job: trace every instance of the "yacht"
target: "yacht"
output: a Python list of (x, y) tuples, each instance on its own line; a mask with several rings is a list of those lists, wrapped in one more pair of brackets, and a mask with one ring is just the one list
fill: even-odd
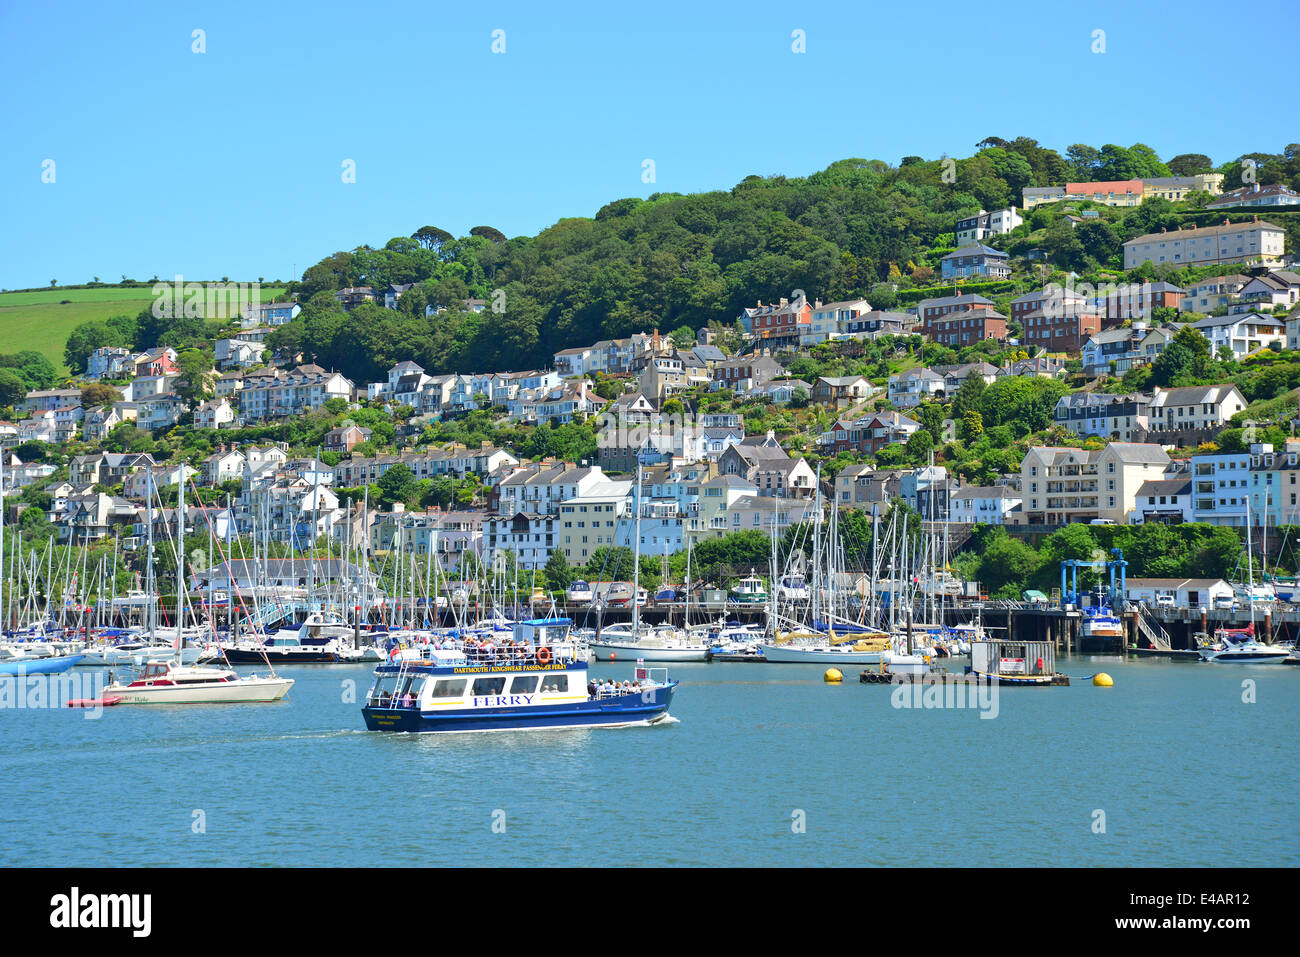
[(649, 661), (687, 662), (707, 662), (712, 647), (710, 643), (699, 639), (671, 626), (648, 627), (617, 624), (601, 629), (597, 637), (588, 643), (589, 650), (598, 661), (637, 659)]
[(892, 644), (888, 635), (880, 632), (859, 632), (835, 634), (833, 630), (828, 633), (813, 632), (778, 634), (773, 641), (760, 643), (760, 648), (765, 660), (775, 663), (810, 663), (843, 665), (866, 664), (879, 664), (883, 654), (891, 650)]
[(565, 595), (567, 603), (581, 605), (589, 604), (593, 598), (593, 592), (589, 583), (582, 580), (577, 580), (572, 582), (566, 591)]
[(145, 664), (142, 676), (129, 683), (113, 683), (104, 689), (102, 698), (118, 698), (120, 703), (153, 704), (269, 702), (283, 698), (293, 684), (293, 679), (277, 677), (242, 676), (232, 670), (216, 667), (179, 665), (171, 661), (154, 661)]
[(22, 650), (11, 646), (0, 646), (0, 676), (10, 676), (21, 677), (29, 675), (50, 674), (61, 674), (75, 666), (83, 659), (81, 654), (37, 656), (26, 653)]
[(779, 581), (777, 589), (777, 599), (782, 602), (806, 602), (809, 598), (810, 593), (806, 579), (801, 575), (783, 575)]
[(1252, 628), (1238, 630), (1230, 629), (1223, 629), (1216, 633), (1216, 642), (1197, 650), (1200, 661), (1223, 663), (1270, 664), (1284, 662), (1292, 653), (1292, 647), (1262, 643), (1255, 638)]

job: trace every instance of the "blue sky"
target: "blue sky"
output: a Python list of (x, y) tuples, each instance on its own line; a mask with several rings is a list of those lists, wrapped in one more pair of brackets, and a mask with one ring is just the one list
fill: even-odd
[[(749, 173), (807, 175), (843, 157), (966, 156), (983, 137), (1027, 135), (1063, 152), (1070, 143), (1149, 143), (1165, 159), (1182, 152), (1206, 152), (1218, 163), (1255, 150), (1275, 152), (1300, 135), (1257, 107), (1293, 85), (1286, 56), (1232, 42), (1233, 33), (1295, 32), (1297, 13), (1286, 0), (1260, 0), (1232, 27), (1233, 9), (1220, 3), (913, 3), (664, 2), (624, 4), (224, 3), (51, 4), (0, 0), (0, 287), (171, 276), (288, 279), (335, 250), (381, 244), (430, 223), (459, 235), (482, 223), (512, 235), (531, 234), (565, 216), (590, 215), (614, 198), (729, 188)], [(1167, 69), (1205, 64), (1199, 81), (1169, 83)], [(792, 53), (792, 31), (804, 30), (807, 53)], [(655, 160), (656, 183), (641, 182), (644, 159)], [(356, 162), (356, 183), (342, 183), (342, 162)], [(1094, 30), (1105, 30), (1106, 53), (1092, 53)], [(505, 54), (491, 53), (496, 29), (505, 30)], [(206, 53), (192, 52), (195, 29), (205, 30)], [(42, 183), (42, 163), (54, 159), (55, 183)]]

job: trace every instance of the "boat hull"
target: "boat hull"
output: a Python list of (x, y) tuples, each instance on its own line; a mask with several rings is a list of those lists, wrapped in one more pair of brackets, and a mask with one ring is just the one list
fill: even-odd
[(206, 703), (272, 702), (282, 699), (294, 683), (294, 679), (278, 678), (260, 678), (226, 682), (199, 683), (192, 685), (156, 685), (149, 687), (112, 686), (104, 690), (104, 697), (117, 697), (122, 704), (183, 704)]
[(1242, 664), (1275, 664), (1285, 662), (1290, 656), (1290, 652), (1282, 652), (1274, 654), (1261, 654), (1222, 652), (1201, 658), (1205, 661), (1215, 663)]
[(61, 674), (76, 666), (83, 658), (81, 654), (72, 655), (25, 659), (0, 662), (0, 676), (12, 676), (21, 677), (30, 675), (51, 674)]
[(519, 707), (454, 709), (442, 711), (423, 711), (413, 708), (362, 707), (367, 730), (380, 731), (430, 733), (458, 733), (649, 726), (665, 720), (677, 682), (671, 682), (645, 694), (639, 693), (572, 703)]
[(593, 642), (588, 645), (588, 649), (598, 661), (629, 661), (640, 660), (648, 662), (704, 662), (708, 660), (710, 649), (703, 647), (674, 648), (670, 647), (658, 648), (645, 646), (638, 643), (607, 643)]
[(278, 664), (339, 663), (344, 659), (335, 652), (311, 649), (291, 652), (269, 648), (264, 650), (223, 646), (222, 650), (227, 661), (233, 664), (261, 664), (267, 662)]
[(864, 664), (879, 664), (882, 656), (887, 651), (857, 651), (850, 648), (841, 651), (831, 647), (804, 647), (764, 643), (760, 647), (764, 660), (773, 663)]

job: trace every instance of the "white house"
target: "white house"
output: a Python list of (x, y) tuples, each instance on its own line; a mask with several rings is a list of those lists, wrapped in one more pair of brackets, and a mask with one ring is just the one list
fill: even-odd
[(1203, 319), (1191, 324), (1209, 340), (1213, 355), (1222, 347), (1227, 347), (1239, 358), (1276, 344), (1284, 347), (1286, 342), (1286, 325), (1282, 319), (1254, 312), (1242, 314), (1233, 314)]
[(1166, 389), (1157, 388), (1148, 406), (1148, 418), (1152, 432), (1221, 428), (1235, 415), (1247, 407), (1246, 399), (1233, 383)]
[(1002, 525), (1014, 524), (1012, 515), (1019, 511), (1022, 500), (1019, 492), (1007, 486), (996, 486), (986, 487), (966, 486), (952, 493), (949, 502), (949, 520), (960, 523)]

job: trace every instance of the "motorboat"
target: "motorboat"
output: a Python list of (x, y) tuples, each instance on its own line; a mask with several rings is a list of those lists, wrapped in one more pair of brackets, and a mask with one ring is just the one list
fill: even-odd
[(275, 676), (261, 677), (254, 675), (243, 676), (230, 669), (216, 667), (179, 665), (171, 661), (153, 661), (146, 664), (140, 677), (128, 683), (113, 683), (103, 690), (103, 698), (116, 697), (124, 704), (179, 704), (202, 703), (270, 702), (282, 699), (294, 683), (293, 679)]
[(781, 577), (776, 588), (778, 601), (791, 603), (804, 602), (808, 601), (810, 593), (807, 581), (803, 575), (788, 574)]
[(565, 595), (566, 602), (570, 604), (582, 605), (589, 604), (593, 598), (593, 592), (591, 586), (588, 582), (581, 580), (577, 580), (572, 582), (566, 590)]
[(1215, 641), (1198, 649), (1198, 657), (1200, 661), (1222, 663), (1271, 664), (1284, 662), (1294, 651), (1290, 646), (1276, 645), (1258, 641), (1251, 626), (1245, 629), (1222, 629), (1217, 632)]
[(751, 569), (751, 574), (737, 580), (730, 590), (730, 601), (737, 604), (749, 605), (762, 604), (768, 601), (769, 596), (761, 578), (754, 575)]

